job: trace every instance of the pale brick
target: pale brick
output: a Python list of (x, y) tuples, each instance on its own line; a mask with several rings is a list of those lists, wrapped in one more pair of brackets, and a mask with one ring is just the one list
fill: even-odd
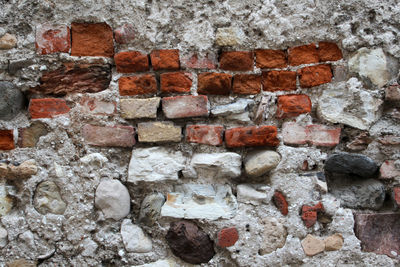
[(207, 96), (201, 95), (197, 96), (187, 96), (165, 97), (162, 100), (162, 108), (164, 113), (166, 117), (171, 119), (176, 118), (196, 117), (201, 116), (208, 116), (209, 111), (208, 110), (208, 101)]
[(138, 124), (138, 132), (139, 142), (153, 142), (157, 143), (164, 142), (181, 142), (181, 126), (176, 126), (171, 122), (144, 122)]
[(133, 127), (129, 126), (118, 125), (114, 126), (96, 126), (87, 124), (83, 127), (82, 132), (83, 136), (86, 142), (90, 145), (106, 147), (110, 146), (114, 147), (132, 147), (136, 142), (134, 135), (136, 130)]
[(157, 118), (157, 110), (159, 106), (160, 102), (160, 97), (153, 97), (155, 98), (137, 99), (120, 99), (120, 111), (122, 117), (127, 119), (150, 118)]

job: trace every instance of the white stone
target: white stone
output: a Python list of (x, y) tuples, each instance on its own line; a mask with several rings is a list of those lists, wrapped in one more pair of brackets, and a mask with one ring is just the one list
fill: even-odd
[(104, 163), (108, 162), (108, 159), (100, 153), (91, 153), (93, 154), (89, 154), (81, 158), (80, 161), (84, 164), (88, 165), (91, 164), (96, 165), (102, 167)]
[(231, 191), (230, 185), (214, 185), (206, 184), (208, 185), (194, 184), (186, 184), (175, 186), (175, 192), (168, 194), (167, 200), (163, 206), (161, 212), (161, 216), (166, 217), (193, 219), (199, 219), (216, 220), (220, 218), (227, 219), (234, 217), (237, 210), (237, 202)]
[(244, 113), (249, 105), (254, 104), (254, 101), (250, 99), (239, 99), (239, 100), (235, 102), (230, 104), (217, 106), (215, 107), (211, 110), (211, 114), (220, 116), (224, 116), (236, 114)]
[(129, 219), (124, 219), (121, 225), (121, 234), (122, 238), (125, 248), (128, 252), (143, 253), (150, 252), (152, 249), (152, 242), (150, 238), (146, 236), (142, 229), (138, 226), (133, 224), (131, 220)]
[(8, 233), (6, 229), (2, 227), (0, 227), (0, 248), (2, 248), (6, 246), (8, 241)]
[(150, 148), (134, 148), (132, 152), (132, 156), (130, 161), (128, 173), (128, 181), (135, 183), (139, 181), (143, 181), (150, 182), (168, 180), (178, 180), (178, 172), (184, 169), (186, 161), (186, 159), (180, 151), (173, 151), (170, 149), (163, 147), (152, 147)]
[(130, 210), (130, 197), (129, 193), (127, 189), (120, 181), (116, 180), (103, 180), (99, 185), (96, 190), (95, 197), (95, 204), (97, 208), (101, 209), (106, 219), (107, 218), (111, 218), (117, 220), (121, 219), (125, 217), (129, 214)]
[(269, 186), (257, 184), (241, 184), (237, 186), (237, 201), (243, 203), (248, 203), (250, 204), (257, 205), (261, 203), (266, 203), (269, 201), (267, 191), (268, 193), (271, 189)]
[(171, 258), (172, 259), (159, 260), (155, 262), (150, 263), (141, 265), (137, 265), (136, 267), (178, 267), (177, 263)]
[(372, 124), (378, 120), (381, 114), (381, 106), (383, 101), (374, 97), (371, 93), (364, 90), (361, 83), (356, 78), (352, 78), (345, 82), (337, 83), (329, 89), (324, 90), (318, 101), (318, 107), (317, 112), (319, 117), (332, 123), (341, 123), (363, 130), (368, 130)]
[(86, 238), (88, 239), (83, 240), (81, 244), (81, 246), (83, 249), (82, 253), (80, 254), (83, 256), (89, 257), (93, 257), (96, 256), (95, 254), (98, 247), (97, 243), (91, 239), (90, 238)]
[(256, 151), (248, 154), (244, 162), (246, 174), (249, 176), (253, 177), (257, 177), (262, 175), (268, 172), (276, 167), (279, 163), (281, 159), (280, 155), (277, 152), (273, 151)]
[(200, 153), (193, 155), (193, 156), (188, 166), (182, 174), (186, 177), (192, 178), (203, 177), (212, 177), (219, 178), (228, 177), (232, 178), (240, 176), (241, 172), (241, 167), (242, 163), (240, 154), (230, 152), (224, 153)]

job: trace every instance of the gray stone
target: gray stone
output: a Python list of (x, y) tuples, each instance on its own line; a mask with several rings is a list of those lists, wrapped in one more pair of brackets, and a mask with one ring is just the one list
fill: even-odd
[(12, 83), (4, 81), (0, 81), (0, 120), (10, 120), (14, 118), (22, 109), (24, 104), (24, 97), (21, 91), (15, 87)]
[(106, 218), (111, 218), (115, 220), (121, 219), (125, 217), (129, 214), (130, 210), (130, 197), (129, 193), (127, 189), (120, 181), (116, 180), (103, 180), (99, 185), (96, 190), (95, 197), (95, 206), (101, 210)]
[(129, 219), (124, 219), (121, 225), (121, 234), (122, 238), (125, 248), (128, 252), (141, 253), (146, 253), (152, 251), (152, 242), (150, 238), (146, 236), (142, 229), (138, 226), (133, 224), (131, 220)]
[(263, 226), (263, 231), (261, 235), (262, 237), (262, 241), (259, 252), (262, 255), (268, 254), (278, 249), (278, 248), (282, 248), (285, 244), (287, 235), (287, 231), (285, 227), (277, 218), (272, 217), (268, 217), (263, 219), (261, 223)]
[(15, 75), (17, 72), (34, 64), (35, 64), (35, 61), (33, 59), (29, 58), (28, 59), (24, 59), (12, 60), (9, 61), (9, 68), (8, 70), (11, 75)]
[(244, 162), (246, 174), (249, 176), (254, 177), (258, 177), (270, 171), (276, 167), (279, 163), (281, 158), (279, 154), (277, 152), (273, 151), (254, 151), (256, 152), (249, 153), (246, 158)]
[(6, 229), (2, 227), (0, 227), (0, 248), (2, 248), (6, 246), (8, 242), (8, 233)]
[(163, 194), (159, 193), (152, 193), (154, 194), (147, 195), (144, 199), (141, 205), (139, 216), (139, 222), (148, 225), (153, 225), (160, 215), (162, 206), (165, 202), (165, 198)]
[(58, 214), (62, 214), (65, 212), (67, 205), (63, 200), (61, 196), (59, 187), (55, 183), (51, 181), (44, 181), (39, 184), (36, 189), (35, 193), (34, 202), (34, 206), (37, 211), (44, 215), (49, 213)]
[(325, 163), (324, 170), (325, 168), (325, 172), (332, 173), (339, 173), (355, 175), (368, 178), (368, 177), (372, 177), (377, 175), (378, 165), (370, 158), (361, 154), (355, 154), (343, 152), (329, 156)]
[(254, 104), (254, 101), (250, 99), (239, 99), (239, 100), (235, 102), (230, 104), (217, 106), (215, 107), (211, 110), (211, 114), (215, 115), (216, 116), (225, 116), (239, 114), (246, 112), (248, 106)]

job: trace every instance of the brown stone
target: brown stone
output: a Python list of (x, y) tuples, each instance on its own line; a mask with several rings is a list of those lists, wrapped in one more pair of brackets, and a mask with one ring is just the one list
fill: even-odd
[(327, 42), (320, 42), (319, 45), (318, 52), (320, 61), (335, 61), (339, 60), (343, 58), (342, 53), (340, 49), (335, 43)]
[(0, 177), (8, 179), (24, 178), (28, 178), (37, 173), (37, 168), (35, 160), (29, 160), (24, 162), (19, 165), (8, 164), (6, 163), (0, 163)]
[(95, 93), (107, 89), (110, 83), (111, 77), (111, 70), (109, 65), (87, 64), (69, 63), (65, 63), (58, 69), (44, 73), (40, 79), (40, 85), (30, 89), (32, 93), (61, 96), (71, 93)]
[(395, 104), (399, 104), (400, 106), (400, 85), (396, 84), (394, 85), (392, 85), (386, 88), (385, 89), (385, 100), (389, 102)]
[(119, 92), (121, 96), (141, 95), (144, 94), (153, 94), (157, 93), (157, 84), (155, 76), (152, 74), (145, 74), (145, 75), (122, 77), (119, 80)]
[(295, 66), (301, 65), (303, 64), (318, 63), (319, 61), (319, 57), (317, 49), (315, 45), (316, 44), (308, 44), (310, 45), (306, 45), (294, 47), (289, 49), (288, 52), (288, 60), (290, 65)]
[(325, 250), (328, 251), (334, 251), (339, 250), (342, 248), (344, 240), (342, 235), (341, 235), (337, 233), (333, 235), (328, 237), (324, 240), (325, 244)]
[(261, 89), (261, 77), (260, 75), (252, 74), (239, 74), (234, 76), (233, 81), (233, 92), (236, 94), (242, 94), (246, 95), (251, 94), (256, 94), (260, 93)]
[(316, 66), (306, 67), (299, 70), (298, 72), (299, 76), (300, 86), (304, 88), (308, 88), (312, 87), (331, 82), (332, 78), (332, 73), (331, 66), (329, 65), (318, 65)]
[(254, 61), (254, 57), (253, 52), (243, 51), (230, 51), (228, 52), (224, 52), (221, 54), (220, 61), (220, 69), (226, 70), (237, 71), (248, 71), (253, 70)]
[(222, 73), (200, 73), (198, 76), (198, 93), (201, 94), (225, 95), (229, 94), (231, 90), (231, 86), (232, 76), (228, 74)]
[(15, 148), (14, 139), (13, 130), (0, 130), (0, 150), (11, 150)]
[(308, 256), (313, 256), (323, 252), (325, 249), (325, 245), (324, 241), (312, 235), (308, 234), (305, 239), (302, 240), (301, 243), (303, 249), (305, 254)]
[(180, 50), (175, 49), (172, 49), (168, 50), (158, 50), (152, 51), (150, 55), (151, 59), (151, 63), (154, 70), (176, 70), (180, 68), (179, 51)]
[(47, 134), (48, 132), (45, 124), (39, 121), (34, 121), (29, 127), (25, 128), (20, 128), (18, 131), (19, 135), (18, 136), (18, 146), (21, 147), (35, 147), (40, 137)]
[(189, 263), (194, 264), (206, 263), (210, 261), (213, 257), (215, 253), (214, 248), (213, 242), (207, 234), (200, 228), (192, 222), (184, 220), (179, 221), (171, 223), (170, 228), (167, 233), (166, 238), (167, 242), (171, 249), (174, 255)]
[(162, 93), (185, 93), (190, 92), (190, 91), (192, 84), (192, 80), (191, 75), (190, 73), (178, 72), (172, 72), (170, 73), (164, 73), (160, 75), (160, 88)]
[(71, 55), (74, 56), (95, 56), (112, 57), (114, 53), (113, 32), (110, 26), (105, 23), (71, 23), (72, 42)]
[(135, 51), (128, 51), (124, 52), (121, 52), (115, 55), (114, 59), (115, 61), (117, 71), (121, 73), (126, 73), (139, 72), (148, 71), (149, 69), (149, 62), (148, 55), (140, 53), (141, 52)]
[(270, 71), (268, 72), (263, 72), (262, 77), (263, 90), (266, 91), (285, 91), (296, 90), (296, 72), (292, 71)]
[(298, 115), (311, 112), (311, 102), (310, 98), (306, 95), (285, 95), (281, 96), (278, 96), (278, 107), (276, 115), (277, 118), (280, 119), (299, 116)]
[(257, 67), (262, 69), (269, 68), (285, 68), (287, 65), (287, 63), (285, 51), (279, 50), (264, 49), (260, 49), (255, 51), (256, 57), (256, 65)]

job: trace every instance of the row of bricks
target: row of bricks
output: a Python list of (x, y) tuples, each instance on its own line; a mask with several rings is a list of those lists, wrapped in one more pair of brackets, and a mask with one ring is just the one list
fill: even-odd
[[(222, 145), (224, 140), (228, 148), (243, 147), (269, 146), (274, 147), (278, 146), (280, 142), (277, 136), (277, 126), (252, 126), (232, 128), (225, 130), (222, 125), (188, 125), (186, 128), (186, 141), (190, 143), (194, 143), (218, 146)], [(322, 125), (311, 125), (303, 127), (294, 123), (285, 123), (282, 132), (284, 145), (303, 145), (307, 143), (317, 146), (333, 147), (339, 143), (341, 130), (340, 128), (332, 128)], [(120, 125), (112, 126), (98, 126), (87, 124), (82, 129), (82, 134), (86, 142), (90, 145), (108, 147), (108, 146), (123, 147), (130, 147), (136, 144), (135, 133), (135, 128), (131, 126)], [(152, 143), (181, 142), (182, 136), (182, 128), (167, 121), (162, 122), (145, 122), (137, 124), (138, 141), (144, 143)], [(0, 149), (6, 150), (15, 149), (14, 143), (13, 130), (0, 130)], [(21, 135), (25, 132), (20, 131)]]
[[(162, 98), (162, 109), (166, 118), (170, 119), (174, 119), (196, 117), (209, 117), (209, 106), (208, 97), (204, 95), (190, 96), (182, 96), (166, 97)], [(160, 104), (160, 97), (153, 98), (137, 99), (121, 99), (120, 104), (121, 116), (127, 119), (157, 118), (157, 111)], [(307, 95), (299, 94), (297, 95), (286, 95), (278, 96), (276, 118), (281, 119), (295, 117), (302, 114), (311, 112), (312, 106), (310, 98)], [(55, 116), (68, 113), (70, 108), (64, 99), (56, 98), (45, 98), (41, 99), (30, 99), (29, 112), (32, 119), (47, 118), (51, 118)], [(106, 107), (113, 110), (112, 108)]]
[[(262, 75), (252, 74), (237, 74), (233, 76), (226, 73), (207, 72), (198, 74), (198, 84), (197, 93), (204, 94), (228, 95), (231, 91), (236, 94), (243, 94), (247, 95), (260, 93), (261, 89), (272, 92), (277, 91), (287, 91), (296, 90), (297, 74), (299, 77), (299, 83), (302, 88), (308, 88), (328, 83), (332, 80), (332, 73), (331, 66), (327, 64), (319, 65), (301, 68), (297, 72), (284, 70), (263, 72)], [(156, 77), (153, 73), (140, 75), (123, 77), (119, 78), (119, 91), (121, 96), (127, 96), (149, 94), (156, 94), (158, 90)], [(193, 77), (191, 73), (179, 72), (170, 72), (160, 74), (160, 89), (161, 93), (187, 93), (191, 91)]]

